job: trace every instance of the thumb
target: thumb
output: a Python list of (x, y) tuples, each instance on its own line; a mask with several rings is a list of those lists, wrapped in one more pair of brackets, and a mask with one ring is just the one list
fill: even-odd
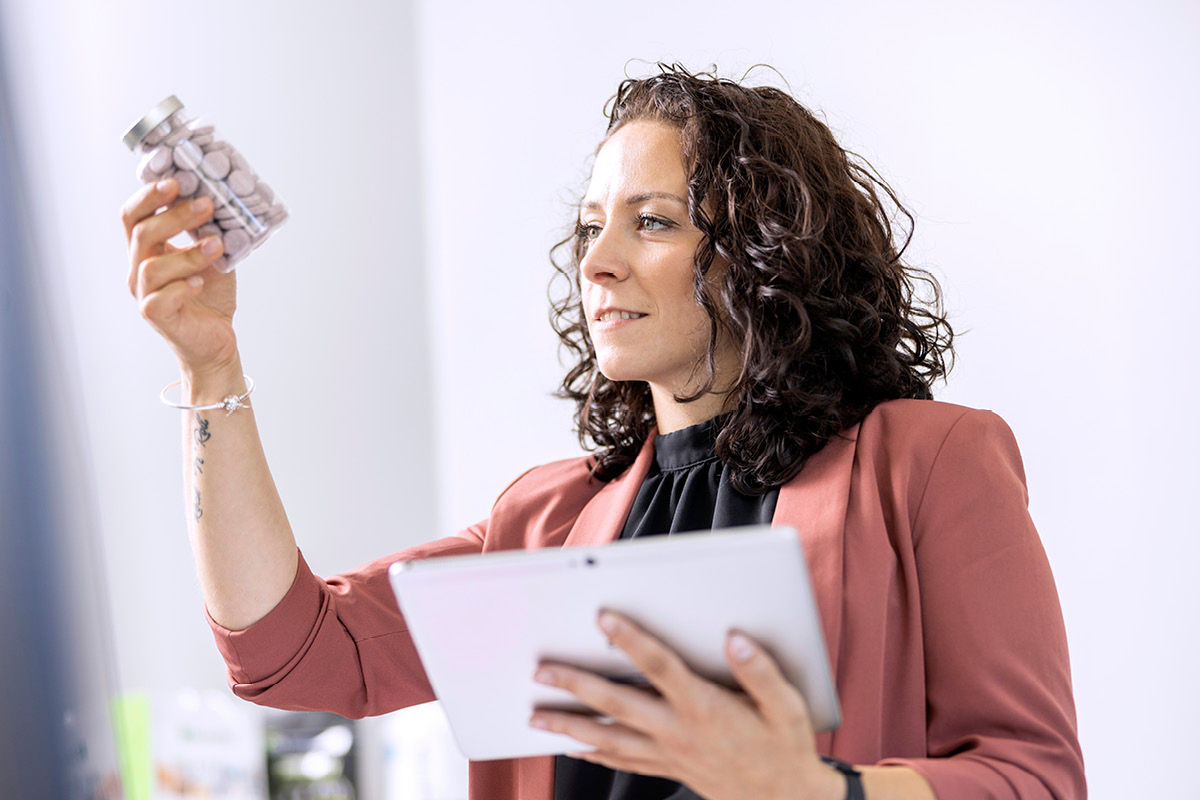
[(812, 733), (812, 725), (807, 705), (799, 691), (786, 679), (775, 660), (758, 644), (745, 634), (734, 630), (726, 640), (726, 657), (735, 678), (746, 693), (754, 702), (765, 719), (774, 724), (790, 729), (800, 728)]

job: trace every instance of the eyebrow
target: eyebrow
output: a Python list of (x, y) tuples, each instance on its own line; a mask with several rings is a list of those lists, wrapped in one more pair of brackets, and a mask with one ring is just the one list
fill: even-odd
[[(638, 205), (648, 200), (655, 199), (663, 199), (672, 201), (686, 207), (688, 205), (686, 200), (672, 193), (652, 191), (639, 193), (628, 197), (623, 200), (622, 204), (627, 206)], [(581, 209), (588, 210), (593, 210), (601, 208), (602, 204), (599, 200), (587, 200), (581, 204)]]

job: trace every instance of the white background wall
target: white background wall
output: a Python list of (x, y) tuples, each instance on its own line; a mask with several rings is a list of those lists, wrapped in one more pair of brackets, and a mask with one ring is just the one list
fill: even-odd
[(1200, 62), (1200, 8), (1193, 2), (969, 4), (923, 0), (907, 2), (684, 4), (356, 3), (332, 12), (309, 2), (209, 3), (206, 19), (233, 19), (244, 35), (215, 36), (189, 8), (162, 3), (6, 0), (3, 6), (49, 280), (57, 287), (64, 343), (77, 360), (124, 683), (132, 687), (220, 684), (220, 668), (199, 613), (179, 504), (176, 418), (154, 399), (173, 364), (124, 291), (124, 252), (114, 210), (134, 187), (133, 160), (116, 139), (133, 119), (170, 92), (218, 124), (289, 203), (293, 221), (243, 268), (239, 327), (269, 456), (305, 552), (319, 570), (331, 571), (478, 520), (507, 481), (531, 464), (576, 453), (567, 407), (548, 397), (562, 375), (546, 316), (547, 250), (565, 227), (603, 129), (602, 106), (624, 73), (643, 74), (658, 59), (737, 75), (760, 61), (776, 66), (802, 100), (822, 112), (844, 144), (868, 158), (900, 191), (919, 217), (913, 257), (942, 277), (960, 338), (959, 362), (941, 398), (996, 410), (1010, 422), (1023, 448), (1035, 515), (1059, 583), (1071, 643), (1081, 734), (1094, 798), (1150, 796), (1176, 787), (1195, 747), (1199, 530), (1186, 499), (1197, 482), (1193, 320), (1200, 262), (1192, 245), (1200, 124), (1192, 99)]

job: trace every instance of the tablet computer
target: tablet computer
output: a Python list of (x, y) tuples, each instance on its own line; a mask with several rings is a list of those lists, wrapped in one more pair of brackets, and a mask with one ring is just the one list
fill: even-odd
[(533, 674), (543, 659), (572, 664), (623, 682), (644, 683), (636, 668), (596, 627), (602, 608), (624, 613), (669, 645), (700, 675), (735, 688), (724, 654), (727, 633), (737, 628), (764, 646), (778, 662), (786, 676), (805, 695), (816, 730), (829, 730), (839, 725), (840, 711), (799, 536), (793, 527), (756, 526), (718, 531), (623, 540), (604, 545), (503, 552), (399, 562), (390, 567), (389, 576), (418, 653), (460, 749), (472, 761), (585, 751), (589, 747), (567, 736), (531, 728), (528, 723), (535, 707), (551, 707), (586, 711), (567, 691), (534, 683)]

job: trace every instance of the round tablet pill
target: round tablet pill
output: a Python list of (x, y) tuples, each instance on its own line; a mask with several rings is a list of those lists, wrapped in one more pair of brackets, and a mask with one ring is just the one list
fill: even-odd
[(230, 155), (233, 168), (239, 170), (254, 174), (247, 161), (238, 151), (233, 150)]
[(223, 238), (226, 255), (231, 259), (236, 260), (242, 258), (250, 251), (251, 239), (247, 232), (239, 228), (226, 231)]
[(148, 157), (141, 162), (138, 173), (139, 179), (146, 183), (152, 182), (157, 180), (161, 177), (161, 173), (154, 171), (152, 167), (152, 159)]
[(218, 150), (210, 150), (204, 155), (201, 165), (201, 169), (205, 175), (213, 179), (218, 180), (225, 178), (230, 173), (230, 160), (224, 153)]
[(196, 173), (190, 170), (184, 170), (177, 172), (174, 176), (179, 184), (179, 197), (189, 197), (196, 193), (200, 185), (200, 180)]
[(173, 162), (181, 170), (192, 170), (197, 169), (203, 159), (203, 155), (200, 150), (190, 143), (186, 141), (173, 147)]
[(234, 193), (244, 198), (252, 194), (256, 185), (254, 178), (247, 171), (235, 169), (228, 175), (227, 182)]
[(173, 159), (173, 152), (171, 148), (167, 146), (163, 146), (153, 151), (149, 160), (151, 169), (160, 174), (164, 173), (171, 167)]
[(264, 182), (258, 180), (256, 188), (256, 193), (260, 195), (265, 203), (271, 204), (274, 199), (274, 193), (269, 186)]

